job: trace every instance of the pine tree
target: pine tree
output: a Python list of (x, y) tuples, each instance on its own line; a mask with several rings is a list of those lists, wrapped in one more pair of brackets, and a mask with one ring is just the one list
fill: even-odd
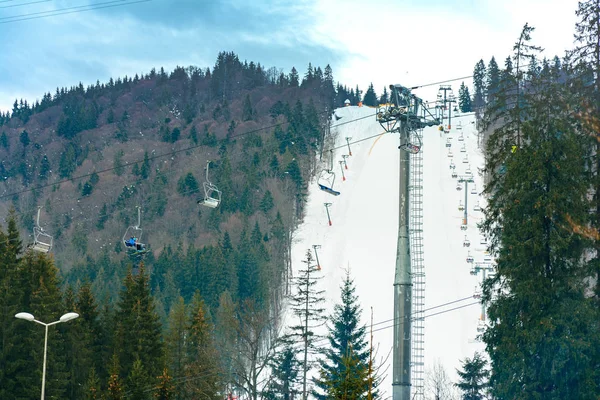
[(88, 378), (85, 385), (83, 389), (83, 400), (101, 400), (101, 391), (99, 378), (97, 377), (95, 368), (91, 367)]
[(252, 120), (254, 116), (254, 112), (249, 94), (247, 94), (244, 100), (242, 108), (242, 119), (243, 121), (247, 121)]
[(383, 92), (379, 100), (379, 103), (382, 104), (387, 104), (389, 100), (388, 91), (387, 93), (387, 88), (384, 86)]
[(463, 113), (472, 112), (471, 99), (468, 87), (462, 82), (460, 87), (459, 90), (459, 107), (461, 112)]
[(191, 305), (191, 311), (188, 323), (189, 340), (187, 344), (187, 349), (188, 358), (186, 364), (186, 376), (195, 377), (201, 377), (201, 379), (191, 379), (185, 383), (185, 394), (191, 398), (201, 397), (208, 400), (215, 399), (213, 400), (222, 399), (221, 393), (224, 386), (222, 381), (221, 368), (217, 351), (213, 337), (213, 328), (208, 319), (204, 304), (198, 292), (194, 296)]
[(369, 106), (377, 106), (378, 104), (378, 100), (372, 82), (365, 93), (363, 100), (363, 104)]
[(476, 112), (481, 113), (482, 108), (485, 104), (485, 65), (482, 59), (475, 66), (473, 74), (474, 94), (472, 105)]
[(305, 260), (302, 262), (307, 266), (300, 270), (295, 280), (296, 292), (291, 296), (290, 303), (290, 309), (294, 315), (298, 317), (300, 324), (290, 326), (291, 333), (290, 336), (294, 340), (301, 339), (303, 349), (301, 357), (302, 367), (302, 399), (306, 399), (309, 392), (307, 385), (307, 374), (311, 367), (309, 364), (309, 352), (311, 357), (318, 352), (314, 342), (319, 339), (314, 330), (323, 325), (325, 318), (323, 304), (325, 300), (323, 296), (324, 291), (317, 290), (316, 286), (321, 278), (317, 276), (318, 272), (318, 267), (313, 261), (311, 250), (307, 250)]
[(500, 77), (500, 71), (497, 63), (494, 56), (492, 57), (488, 64), (487, 70), (486, 87), (486, 99), (488, 104), (494, 102), (495, 96), (499, 89)]
[[(355, 291), (354, 283), (348, 272), (341, 288), (341, 304), (335, 304), (333, 314), (330, 318), (328, 341), (330, 347), (324, 351), (324, 358), (320, 360), (320, 376), (315, 382), (320, 391), (313, 393), (318, 399), (325, 399), (343, 392), (346, 398), (352, 399), (365, 398), (369, 390), (369, 349), (366, 340), (366, 329), (364, 325), (360, 325), (360, 317), (361, 311)], [(374, 393), (372, 397), (379, 397), (376, 390), (377, 384), (373, 382)]]
[(299, 85), (299, 75), (295, 67), (292, 67), (288, 80), (291, 87), (298, 87)]
[(142, 363), (142, 362), (138, 357), (134, 362), (129, 375), (127, 378), (127, 384), (126, 386), (127, 390), (125, 394), (128, 399), (137, 400), (150, 400), (152, 393), (152, 379), (148, 376), (147, 369)]
[(176, 399), (175, 388), (171, 377), (168, 372), (168, 368), (165, 368), (160, 376), (157, 377), (158, 381), (158, 384), (154, 392), (154, 398), (158, 400), (169, 400)]
[[(588, 168), (581, 156), (587, 149), (585, 138), (578, 134), (576, 121), (568, 106), (576, 102), (564, 86), (557, 84), (556, 74), (550, 69), (547, 74), (532, 77), (529, 90), (520, 94), (521, 107), (516, 105), (503, 112), (497, 108), (498, 116), (505, 124), (494, 131), (488, 140), (486, 169), (492, 177), (485, 190), (490, 196), (482, 228), (491, 241), (491, 251), (497, 255), (497, 274), (484, 283), (483, 300), (488, 305), (490, 325), (483, 336), (491, 363), (491, 393), (498, 398), (593, 398), (599, 395), (600, 388), (590, 383), (598, 379), (597, 362), (600, 337), (593, 322), (600, 319), (597, 310), (586, 293), (590, 272), (584, 260), (589, 245), (583, 237), (573, 234), (570, 223), (585, 225), (588, 217)], [(510, 139), (510, 133), (521, 137), (520, 146)], [(504, 174), (497, 173), (500, 162), (504, 167)], [(505, 95), (499, 92), (498, 99), (502, 102)], [(576, 353), (578, 362), (570, 362)]]
[(277, 354), (270, 365), (272, 369), (271, 374), (272, 378), (266, 391), (264, 397), (269, 400), (293, 400), (296, 394), (300, 392), (298, 387), (300, 371), (300, 364), (296, 356), (296, 352), (291, 341), (285, 341), (281, 349)]
[[(184, 376), (184, 371), (186, 364), (187, 351), (186, 346), (186, 341), (188, 334), (186, 309), (183, 297), (180, 296), (170, 310), (169, 317), (168, 330), (165, 337), (166, 356), (169, 370), (173, 372), (174, 376), (179, 377)], [(178, 386), (177, 393), (182, 393), (182, 389)]]
[(111, 365), (109, 371), (109, 377), (108, 381), (107, 394), (106, 396), (107, 400), (121, 400), (125, 399), (123, 385), (122, 381), (120, 377), (120, 369), (119, 360), (116, 352), (111, 359)]
[(139, 359), (143, 368), (148, 368), (146, 373), (150, 378), (160, 375), (163, 358), (163, 346), (161, 334), (161, 326), (154, 302), (150, 292), (149, 279), (143, 264), (140, 264), (138, 275), (134, 275), (130, 269), (124, 281), (124, 288), (120, 295), (119, 308), (116, 314), (116, 326), (115, 345), (119, 352), (119, 358), (124, 376), (129, 376), (134, 362)]
[(462, 366), (462, 370), (456, 370), (460, 380), (454, 385), (462, 391), (462, 400), (483, 400), (487, 398), (487, 392), (489, 371), (486, 368), (487, 362), (480, 353), (475, 353), (472, 359), (467, 358), (461, 362)]
[(572, 80), (572, 86), (577, 93), (581, 105), (580, 120), (582, 133), (588, 136), (591, 141), (590, 147), (594, 149), (594, 164), (591, 168), (592, 172), (592, 188), (594, 192), (591, 207), (596, 211), (590, 215), (591, 225), (596, 232), (593, 246), (595, 255), (591, 261), (591, 267), (596, 278), (595, 295), (600, 305), (600, 142), (597, 138), (600, 124), (600, 5), (597, 0), (584, 0), (578, 2), (578, 8), (576, 14), (579, 19), (575, 27), (575, 40), (576, 46), (569, 55), (570, 59), (572, 74), (582, 78)]

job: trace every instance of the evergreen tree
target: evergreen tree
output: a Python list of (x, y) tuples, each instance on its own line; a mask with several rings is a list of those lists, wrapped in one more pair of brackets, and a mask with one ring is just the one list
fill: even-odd
[(153, 378), (160, 375), (163, 358), (163, 346), (161, 335), (161, 325), (154, 301), (150, 293), (149, 280), (143, 264), (140, 264), (138, 275), (134, 275), (130, 269), (124, 281), (124, 288), (120, 295), (119, 308), (116, 314), (115, 348), (119, 350), (119, 359), (122, 366), (123, 376), (129, 376), (133, 367), (133, 363), (139, 358), (142, 368), (147, 368), (146, 375)]
[(310, 368), (309, 361), (309, 352), (311, 357), (318, 352), (314, 342), (319, 339), (315, 333), (315, 329), (323, 325), (325, 318), (323, 304), (325, 300), (323, 296), (324, 290), (317, 290), (316, 286), (321, 278), (317, 276), (319, 268), (313, 261), (311, 250), (307, 250), (305, 259), (303, 262), (306, 266), (298, 272), (298, 276), (295, 280), (296, 292), (291, 296), (290, 303), (290, 309), (294, 315), (298, 317), (300, 324), (290, 326), (292, 339), (302, 339), (303, 354), (301, 355), (302, 369), (302, 398), (306, 399), (309, 392), (307, 386), (307, 375)]
[(472, 112), (471, 99), (468, 87), (462, 82), (460, 87), (459, 90), (459, 108), (462, 113)]
[(115, 352), (111, 360), (111, 365), (109, 371), (109, 375), (106, 398), (109, 400), (122, 400), (125, 398), (122, 380), (121, 381), (120, 374), (120, 366), (118, 357)]
[(467, 358), (461, 362), (462, 366), (462, 370), (457, 370), (457, 373), (460, 379), (455, 385), (462, 391), (462, 400), (483, 400), (487, 398), (487, 391), (489, 371), (486, 368), (487, 363), (480, 353), (475, 353), (472, 359)]
[(160, 376), (157, 378), (159, 382), (154, 392), (154, 398), (158, 400), (171, 400), (177, 398), (175, 394), (175, 388), (173, 384), (172, 379), (168, 372), (168, 368), (165, 368)]
[(101, 392), (100, 383), (99, 379), (96, 374), (95, 368), (92, 367), (90, 370), (89, 375), (84, 388), (83, 389), (83, 400), (101, 400)]
[(243, 121), (247, 121), (252, 120), (254, 116), (254, 112), (249, 94), (247, 94), (244, 100), (242, 108), (242, 119)]
[(388, 89), (384, 86), (383, 92), (380, 98), (379, 99), (379, 103), (382, 104), (387, 104), (389, 100), (389, 96), (387, 90)]
[(186, 375), (193, 377), (202, 377), (202, 379), (191, 379), (185, 383), (185, 394), (191, 398), (201, 397), (208, 400), (214, 399), (215, 400), (222, 398), (221, 394), (224, 386), (222, 382), (221, 368), (217, 351), (213, 337), (213, 328), (208, 320), (204, 303), (197, 291), (192, 301), (190, 317), (188, 323), (189, 340), (187, 345), (188, 347), (188, 357), (186, 365)]
[(288, 80), (291, 87), (298, 87), (299, 85), (299, 75), (295, 67), (292, 67)]
[[(179, 377), (184, 376), (184, 372), (186, 364), (187, 351), (186, 350), (186, 340), (188, 336), (186, 308), (183, 297), (180, 296), (175, 304), (171, 308), (169, 315), (169, 319), (168, 330), (165, 336), (165, 342), (167, 361), (170, 370), (173, 371), (174, 376)], [(182, 389), (178, 386), (177, 393), (182, 393)]]
[[(593, 398), (599, 395), (600, 388), (590, 383), (598, 379), (597, 361), (600, 339), (595, 322), (600, 319), (596, 308), (586, 293), (590, 271), (584, 260), (588, 247), (585, 238), (573, 234), (570, 223), (585, 225), (588, 217), (588, 168), (581, 156), (586, 150), (586, 141), (577, 132), (577, 124), (568, 107), (576, 102), (564, 86), (557, 84), (556, 76), (550, 69), (549, 76), (542, 74), (532, 78), (530, 90), (521, 94), (518, 100), (523, 106), (515, 105), (504, 112), (497, 108), (498, 120), (505, 123), (493, 132), (488, 141), (486, 169), (491, 177), (485, 190), (490, 196), (482, 229), (491, 241), (490, 248), (497, 256), (497, 274), (484, 283), (483, 300), (488, 306), (490, 325), (483, 336), (491, 363), (490, 383), (492, 394), (499, 398), (542, 398), (546, 399)], [(504, 102), (505, 94), (499, 92), (498, 101)], [(527, 41), (528, 33), (526, 29), (522, 39)], [(504, 173), (496, 172), (502, 164)], [(578, 362), (571, 362), (576, 353)], [(516, 134), (520, 141), (513, 141)]]
[(486, 87), (486, 99), (488, 104), (493, 102), (496, 94), (499, 90), (500, 76), (500, 71), (497, 63), (494, 56), (492, 57), (488, 64), (487, 70)]
[(294, 349), (292, 342), (286, 341), (271, 363), (272, 373), (272, 378), (268, 388), (265, 393), (265, 398), (269, 400), (293, 400), (296, 394), (300, 392), (298, 387), (300, 370), (300, 364), (296, 356), (296, 349)]
[[(578, 8), (576, 12), (578, 19), (575, 28), (575, 40), (576, 46), (569, 55), (570, 59), (572, 74), (582, 78), (572, 80), (572, 85), (577, 94), (581, 107), (580, 118), (581, 132), (591, 140), (590, 146), (593, 150), (593, 156), (594, 164), (591, 168), (592, 172), (592, 189), (594, 193), (591, 206), (595, 210), (590, 216), (591, 227), (596, 231), (593, 247), (595, 255), (591, 261), (591, 267), (596, 278), (595, 295), (600, 306), (600, 156), (600, 143), (597, 139), (600, 121), (600, 6), (597, 0), (584, 0), (578, 2)], [(555, 70), (560, 68), (556, 65)]]
[(4, 130), (0, 136), (0, 145), (6, 149), (10, 148), (9, 147), (9, 143), (8, 138)]
[(142, 362), (139, 358), (134, 361), (133, 366), (127, 380), (127, 385), (126, 398), (134, 400), (150, 400), (152, 395), (151, 390), (153, 386), (152, 383), (153, 380), (148, 376), (147, 369), (142, 363)]
[(369, 106), (377, 106), (378, 104), (378, 100), (372, 82), (365, 93), (363, 100), (363, 104)]
[(274, 207), (274, 201), (272, 195), (272, 193), (268, 190), (266, 190), (260, 203), (260, 207), (261, 211), (266, 214), (267, 213)]
[[(315, 382), (320, 391), (313, 393), (318, 399), (325, 399), (340, 393), (345, 393), (346, 398), (357, 399), (366, 397), (369, 390), (369, 349), (366, 340), (366, 329), (364, 325), (360, 325), (360, 317), (361, 311), (355, 291), (354, 283), (348, 272), (341, 288), (341, 304), (335, 304), (333, 314), (329, 319), (328, 326), (329, 330), (328, 337), (329, 347), (324, 352), (324, 358), (320, 360), (320, 376)], [(374, 388), (378, 387), (376, 382), (372, 382)], [(372, 397), (378, 397), (376, 390)]]
[(481, 109), (485, 104), (485, 75), (486, 71), (484, 62), (481, 59), (476, 65), (474, 69), (473, 76), (474, 91), (474, 95), (472, 104), (475, 111), (481, 113)]

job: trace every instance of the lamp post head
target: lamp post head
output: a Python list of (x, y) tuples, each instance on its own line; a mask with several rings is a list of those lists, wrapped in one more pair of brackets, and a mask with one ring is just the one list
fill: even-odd
[(60, 322), (64, 322), (63, 323), (74, 319), (79, 317), (79, 314), (73, 312), (69, 312), (60, 317)]
[(35, 317), (32, 314), (24, 312), (20, 312), (15, 315), (16, 318), (25, 320), (30, 321), (34, 321)]

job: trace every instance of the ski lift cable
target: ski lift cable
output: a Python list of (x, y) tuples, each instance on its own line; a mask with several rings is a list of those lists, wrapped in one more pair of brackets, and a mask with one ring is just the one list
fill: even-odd
[[(474, 302), (448, 309), (444, 310), (431, 314), (416, 318), (423, 318), (423, 319), (435, 316), (467, 307), (478, 304), (480, 305), (482, 303), (478, 301)], [(376, 329), (374, 332), (376, 331), (388, 329), (397, 325), (400, 325), (404, 323), (403, 319), (407, 316), (403, 315), (398, 317), (378, 322), (372, 325), (375, 326), (395, 321), (396, 320), (400, 320), (400, 321), (388, 326)], [(437, 305), (423, 310), (420, 314), (436, 309), (444, 307), (471, 299), (475, 298), (471, 294), (471, 296)], [(327, 338), (321, 338), (313, 343), (319, 343), (328, 340)]]
[[(7, 194), (0, 195), (0, 199), (50, 187), (54, 185), (59, 185), (63, 183), (76, 181), (89, 177), (95, 173), (99, 175), (108, 172), (121, 168), (144, 162), (144, 159), (139, 159), (130, 162), (126, 162), (115, 166), (80, 175), (75, 177), (63, 179), (58, 181), (37, 186), (33, 188), (29, 188)], [(147, 158), (148, 161), (159, 159), (207, 146), (203, 144), (199, 144), (191, 146), (187, 146), (183, 148), (160, 154), (152, 155)], [(258, 132), (289, 124), (289, 121), (286, 121), (251, 130), (230, 136), (229, 139), (225, 138), (218, 141), (218, 143), (252, 134)], [(344, 122), (346, 124), (367, 118), (368, 117), (362, 117), (357, 119)], [(329, 113), (329, 111), (323, 111), (325, 112), (318, 113), (318, 115)], [(375, 114), (367, 116), (372, 118)], [(338, 124), (333, 127), (341, 125), (342, 124)]]
[[(118, 7), (132, 4), (145, 3), (154, 0), (136, 0), (132, 1), (122, 0), (112, 0), (103, 2), (77, 6), (65, 7), (60, 9), (28, 13), (17, 15), (4, 17), (0, 17), (0, 24), (5, 24), (13, 22), (36, 19), (71, 14), (100, 9)], [(31, 4), (45, 2), (43, 1), (37, 1), (29, 3), (19, 5)], [(18, 6), (16, 5), (11, 5), (11, 7)]]

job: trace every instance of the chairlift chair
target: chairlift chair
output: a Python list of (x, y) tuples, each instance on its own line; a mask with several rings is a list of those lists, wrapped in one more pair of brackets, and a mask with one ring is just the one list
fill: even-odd
[(447, 154), (448, 158), (453, 158), (453, 154), (451, 150), (449, 150)]
[(451, 177), (454, 179), (456, 179), (458, 176), (455, 170), (453, 169), (451, 173)]
[(464, 141), (464, 135), (461, 133), (458, 138), (458, 141)]
[(464, 237), (463, 243), (463, 247), (470, 247), (470, 242), (466, 235)]
[(203, 184), (204, 193), (204, 197), (197, 200), (198, 205), (199, 204), (210, 208), (214, 208), (218, 207), (221, 201), (221, 191), (217, 187), (217, 186), (210, 182), (209, 177), (209, 172), (210, 160), (207, 161), (205, 181)]
[(453, 159), (452, 161), (451, 159), (449, 167), (451, 169), (455, 169), (456, 167), (457, 166), (453, 163)]
[(460, 211), (464, 211), (464, 208), (465, 210), (463, 203), (462, 205), (462, 201), (460, 202), (459, 203), (458, 210)]
[(463, 188), (461, 184), (459, 183), (457, 183), (456, 189), (457, 191), (461, 191)]
[(481, 206), (480, 208), (479, 202), (477, 202), (474, 207), (474, 211), (481, 211)]
[(33, 229), (34, 242), (28, 246), (35, 251), (46, 253), (50, 252), (52, 248), (53, 241), (53, 237), (45, 232), (44, 231), (39, 224), (40, 215), (41, 207), (38, 207), (37, 217), (36, 224)]
[(466, 231), (468, 227), (466, 224), (462, 224), (460, 227), (461, 232), (462, 231)]
[(460, 152), (465, 153), (466, 153), (466, 147), (463, 143), (463, 145), (460, 150)]
[(336, 196), (341, 195), (339, 191), (334, 190), (335, 177), (335, 173), (333, 171), (333, 152), (334, 151), (330, 150), (330, 168), (322, 170), (318, 177), (317, 182), (319, 189), (324, 191), (332, 195)]
[(470, 253), (469, 251), (466, 258), (466, 262), (469, 263), (473, 264), (472, 263), (474, 262), (474, 258), (470, 255)]
[(133, 254), (141, 254), (146, 253), (147, 249), (146, 245), (141, 242), (142, 235), (141, 222), (141, 210), (139, 206), (137, 207), (138, 213), (138, 217), (137, 224), (133, 226), (128, 227), (123, 237), (122, 241), (127, 251)]
[(446, 144), (444, 145), (448, 148), (452, 147), (451, 146), (451, 144), (450, 140), (447, 140)]
[(477, 328), (477, 332), (482, 333), (485, 331), (485, 325), (484, 321), (480, 320), (478, 323)]
[(478, 193), (476, 188), (476, 184), (473, 184), (472, 189), (471, 187), (471, 191), (470, 193), (474, 195), (476, 195)]
[(465, 164), (469, 163), (468, 158), (468, 157), (466, 154), (462, 161), (463, 164)]

